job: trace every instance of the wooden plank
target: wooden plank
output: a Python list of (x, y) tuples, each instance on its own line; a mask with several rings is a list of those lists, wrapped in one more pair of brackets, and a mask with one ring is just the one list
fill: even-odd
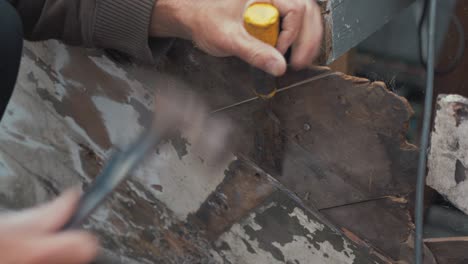
[[(123, 70), (104, 57), (88, 57), (83, 50), (69, 50), (61, 44), (51, 41), (47, 44), (27, 45), (17, 86), (0, 129), (2, 172), (0, 188), (2, 207), (21, 208), (49, 199), (66, 188), (75, 185), (85, 187), (99, 171), (112, 146), (125, 143), (135, 137), (144, 124), (141, 118), (149, 111), (152, 99), (150, 92), (139, 82), (130, 78)], [(179, 173), (184, 167), (170, 141), (165, 146), (169, 149), (163, 159), (168, 159), (168, 155), (174, 154), (173, 163), (157, 167), (142, 168), (127, 182), (122, 185), (114, 196), (88, 220), (85, 226), (98, 234), (104, 247), (108, 249), (103, 257), (102, 263), (179, 263), (190, 262), (213, 263), (213, 249), (209, 242), (180, 220), (179, 215), (193, 206), (197, 207), (197, 199), (204, 200), (211, 192), (196, 192), (190, 204), (177, 204), (176, 210), (171, 210), (162, 201), (168, 197), (150, 187), (163, 179), (154, 175), (154, 171), (162, 171), (171, 165), (179, 165)], [(159, 159), (155, 152), (149, 159), (157, 164)], [(194, 176), (198, 173), (192, 168)], [(74, 75), (72, 80), (67, 74)], [(216, 188), (216, 179), (213, 183)]]
[(320, 208), (337, 206), (376, 198), (388, 195), (399, 196), (405, 195), (413, 191), (417, 153), (416, 148), (405, 141), (405, 128), (412, 112), (406, 100), (388, 91), (382, 83), (370, 83), (366, 80), (337, 74), (306, 84), (277, 95), (271, 102), (247, 104), (227, 111), (231, 118), (237, 122), (242, 143), (238, 151), (249, 157), (256, 163), (305, 200), (306, 206)]
[(386, 253), (393, 260), (403, 260), (411, 262), (413, 255), (404, 255), (408, 253), (401, 250), (401, 248), (408, 247), (409, 239), (412, 234), (413, 228), (412, 220), (410, 216), (410, 213), (406, 207), (406, 199), (393, 199), (390, 197), (371, 201), (343, 206), (324, 209), (320, 210), (328, 219), (337, 225), (347, 230), (352, 230), (354, 234), (366, 239), (370, 244), (381, 251)]
[(433, 252), (438, 264), (463, 264), (468, 262), (468, 258), (466, 255), (466, 249), (468, 242), (446, 242), (442, 243), (427, 243), (428, 246), (432, 252)]
[[(127, 143), (145, 127), (145, 122), (151, 114), (153, 96), (156, 91), (148, 87), (158, 75), (163, 82), (181, 89), (200, 89), (204, 83), (213, 81), (201, 73), (187, 76), (194, 79), (199, 78), (199, 86), (189, 80), (182, 82), (176, 76), (182, 72), (171, 73), (168, 64), (152, 69), (131, 65), (122, 66), (114, 63), (99, 53), (73, 48), (52, 41), (47, 43), (27, 44), (17, 87), (0, 130), (2, 175), (0, 189), (2, 206), (9, 208), (20, 208), (33, 205), (52, 197), (69, 186), (78, 185), (85, 187), (96, 175), (109, 155), (112, 147)], [(248, 206), (243, 203), (232, 204), (232, 209), (239, 212), (226, 214), (230, 218), (218, 220), (225, 228), (215, 231), (206, 226), (206, 222), (191, 220), (190, 216), (201, 216), (200, 209), (226, 179), (224, 171), (230, 169), (231, 174), (247, 176), (248, 171), (262, 171), (249, 165), (244, 165), (244, 170), (233, 170), (234, 157), (215, 168), (203, 163), (203, 158), (192, 152), (191, 145), (181, 134), (160, 146), (157, 153), (153, 153), (143, 167), (138, 170), (129, 181), (122, 185), (114, 196), (90, 218), (85, 227), (98, 233), (106, 250), (102, 262), (122, 263), (181, 263), (186, 262), (219, 263), (226, 259), (232, 259), (237, 253), (213, 245), (222, 237), (228, 237), (233, 244), (244, 243), (231, 237), (232, 227), (253, 212), (257, 211), (274, 193), (283, 197), (277, 204), (283, 201), (304, 211), (302, 217), (308, 218), (311, 225), (316, 224), (327, 228), (326, 234), (335, 239), (340, 238), (348, 247), (328, 253), (331, 258), (336, 254), (352, 264), (355, 256), (361, 259), (373, 259), (368, 248), (359, 247), (321, 219), (314, 215), (283, 191), (274, 188), (270, 181), (271, 193), (245, 188), (245, 197), (260, 197)], [(216, 93), (199, 91), (215, 107), (222, 91)], [(271, 253), (266, 251), (255, 255), (260, 258), (270, 258)], [(243, 95), (232, 94), (225, 97), (234, 101)], [(294, 237), (307, 236), (310, 240), (311, 233), (294, 233)], [(234, 186), (226, 190), (235, 193), (239, 190)], [(323, 243), (327, 240), (326, 235), (320, 234)], [(299, 73), (291, 79), (300, 78), (303, 73)], [(143, 78), (148, 71), (152, 73), (148, 78)], [(223, 60), (218, 59), (216, 63), (222, 66)], [(328, 252), (326, 247), (315, 250)], [(301, 254), (305, 254), (309, 251), (304, 248)], [(170, 85), (159, 89), (171, 89)], [(216, 82), (225, 77), (221, 75)], [(163, 187), (154, 189), (155, 185)], [(226, 100), (222, 104), (231, 103)]]
[[(210, 109), (214, 110), (222, 108), (253, 97), (255, 96), (252, 76), (246, 63), (236, 58), (216, 58), (205, 53), (193, 47), (193, 44), (188, 41), (178, 40), (173, 43), (171, 48), (168, 52), (158, 63), (155, 67), (142, 67), (138, 65), (130, 64), (119, 65), (131, 79), (136, 79), (151, 90), (167, 91), (176, 88), (183, 91), (192, 91), (202, 98)], [(281, 77), (277, 78), (278, 88), (284, 87), (302, 81), (319, 73), (323, 72), (323, 70), (311, 72), (306, 70), (297, 71), (289, 70), (287, 74)]]
[(274, 179), (253, 164), (241, 158), (237, 161), (232, 163), (224, 181), (193, 216), (192, 220), (203, 226), (218, 251), (226, 263), (388, 263), (389, 259), (377, 253), (370, 245), (357, 243), (344, 235), (334, 227), (316, 211), (307, 209), (296, 196), (284, 188)]
[[(241, 143), (232, 158), (214, 166), (206, 165), (183, 133), (164, 143), (120, 190), (118, 194), (91, 219), (87, 226), (102, 235), (104, 246), (118, 258), (142, 262), (179, 263), (185, 261), (207, 263), (216, 263), (243, 258), (255, 246), (257, 254), (247, 260), (254, 264), (257, 258), (275, 261), (289, 260), (297, 247), (299, 264), (310, 254), (307, 245), (314, 247), (318, 259), (330, 257), (350, 263), (377, 258), (372, 247), (348, 238), (326, 221), (314, 208), (337, 206), (387, 195), (400, 195), (411, 191), (416, 149), (403, 140), (404, 128), (411, 111), (404, 100), (386, 90), (381, 84), (353, 78), (320, 68), (290, 73), (278, 80), (280, 88), (326, 72), (328, 77), (303, 84), (278, 94), (273, 100), (266, 102), (258, 100), (221, 112), (231, 117), (238, 125), (235, 139)], [(5, 207), (16, 208), (33, 205), (50, 197), (69, 186), (79, 184), (86, 186), (98, 172), (113, 147), (127, 143), (143, 129), (152, 113), (152, 99), (155, 94), (175, 88), (195, 92), (207, 101), (208, 107), (214, 109), (250, 98), (251, 89), (245, 64), (235, 59), (215, 59), (196, 50), (186, 42), (177, 43), (160, 65), (153, 67), (114, 63), (99, 52), (72, 48), (53, 41), (47, 43), (27, 44), (17, 88), (0, 129), (1, 178), (11, 182), (0, 186), (0, 201)], [(274, 235), (275, 215), (287, 220), (288, 231)], [(280, 185), (270, 178), (243, 178), (264, 170), (280, 181)], [(262, 224), (273, 232), (248, 234), (243, 231)], [(320, 226), (319, 231), (298, 232), (300, 218), (308, 221), (301, 229)], [(336, 245), (331, 247), (318, 247), (316, 239)], [(230, 198), (216, 207), (216, 201), (223, 197), (219, 192)], [(308, 242), (301, 249), (295, 238)], [(337, 250), (336, 243), (349, 245)], [(223, 241), (230, 244), (230, 250), (225, 249)]]

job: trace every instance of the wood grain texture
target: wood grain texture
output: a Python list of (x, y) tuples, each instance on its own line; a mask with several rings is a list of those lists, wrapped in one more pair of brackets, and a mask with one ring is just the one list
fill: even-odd
[[(84, 226), (100, 234), (108, 254), (125, 263), (185, 263), (232, 263), (250, 256), (245, 262), (254, 264), (258, 260), (307, 262), (311, 248), (317, 261), (332, 259), (337, 263), (361, 263), (372, 260), (387, 264), (386, 252), (377, 255), (371, 245), (355, 242), (369, 240), (369, 236), (354, 241), (324, 218), (315, 208), (341, 206), (385, 195), (401, 196), (411, 191), (414, 175), (416, 149), (404, 141), (405, 125), (412, 112), (406, 101), (386, 90), (383, 85), (317, 68), (287, 74), (277, 81), (283, 87), (324, 73), (328, 76), (281, 92), (271, 101), (256, 100), (218, 113), (229, 116), (237, 125), (232, 142), (238, 144), (232, 158), (214, 169), (205, 163), (182, 133), (162, 144), (108, 202)], [(0, 200), (2, 207), (21, 208), (47, 200), (72, 185), (87, 186), (99, 171), (113, 149), (129, 142), (144, 128), (152, 114), (152, 97), (173, 88), (195, 92), (206, 101), (209, 108), (213, 110), (250, 98), (253, 94), (246, 64), (232, 58), (216, 59), (201, 52), (185, 41), (177, 42), (159, 65), (150, 67), (116, 63), (97, 51), (71, 48), (52, 41), (44, 43), (27, 43), (17, 88), (0, 129), (0, 178), (9, 184), (0, 184)], [(381, 207), (385, 213), (392, 214), (391, 208)], [(259, 233), (259, 226), (271, 231)], [(363, 209), (362, 216), (366, 217), (370, 212)]]

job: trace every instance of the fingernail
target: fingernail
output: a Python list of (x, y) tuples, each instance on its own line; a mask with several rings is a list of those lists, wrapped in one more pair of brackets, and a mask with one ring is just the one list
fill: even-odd
[(282, 68), (283, 68), (281, 63), (276, 60), (271, 60), (267, 62), (266, 66), (267, 72), (271, 74), (276, 76), (281, 74), (282, 72)]

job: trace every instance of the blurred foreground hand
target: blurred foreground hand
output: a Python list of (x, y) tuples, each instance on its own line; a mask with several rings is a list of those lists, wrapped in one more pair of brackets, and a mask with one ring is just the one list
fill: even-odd
[(0, 264), (74, 264), (89, 263), (96, 257), (98, 249), (98, 243), (95, 237), (84, 231), (75, 231), (57, 232), (71, 216), (79, 198), (79, 193), (76, 191), (68, 191), (55, 200), (37, 207), (16, 212), (0, 213)]

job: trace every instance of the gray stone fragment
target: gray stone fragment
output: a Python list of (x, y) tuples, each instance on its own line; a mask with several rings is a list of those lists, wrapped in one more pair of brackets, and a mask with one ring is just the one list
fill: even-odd
[(439, 95), (437, 102), (435, 120), (431, 138), (431, 146), (428, 159), (428, 168), (427, 185), (433, 188), (446, 197), (463, 212), (468, 213), (468, 182), (466, 178), (468, 163), (468, 99), (458, 95)]

